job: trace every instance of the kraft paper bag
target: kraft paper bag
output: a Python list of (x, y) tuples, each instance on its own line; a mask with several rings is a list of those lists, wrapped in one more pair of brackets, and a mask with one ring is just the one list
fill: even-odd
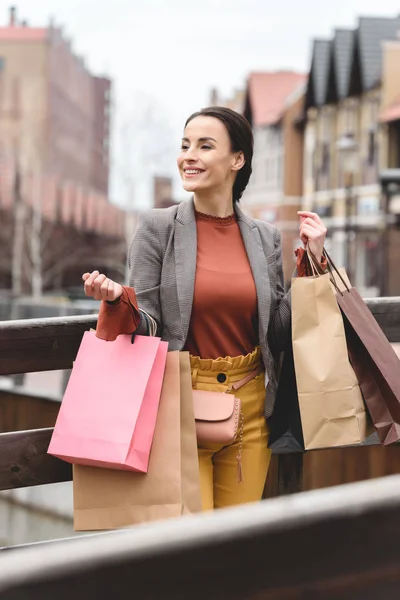
[(182, 487), (182, 514), (192, 513), (201, 511), (201, 506), (200, 481), (196, 432), (193, 403), (191, 370), (189, 352), (179, 352), (180, 366), (181, 417), (181, 465)]
[(298, 398), (305, 449), (325, 448), (361, 444), (370, 434), (368, 416), (357, 378), (349, 360), (343, 318), (336, 299), (335, 291), (330, 280), (330, 274), (314, 277), (300, 277), (292, 280), (292, 336), (293, 352)]
[(400, 361), (392, 346), (384, 334), (372, 313), (356, 289), (352, 288), (343, 269), (337, 270), (328, 254), (327, 256), (328, 263), (331, 267), (331, 275), (335, 283), (336, 293), (336, 298), (343, 315), (349, 356), (359, 382), (362, 393), (372, 421), (382, 445), (386, 445), (400, 441)]
[(95, 332), (91, 331), (84, 334), (58, 415), (48, 452), (68, 462), (99, 467), (147, 472), (150, 452), (154, 434), (168, 348), (168, 343), (154, 337), (137, 336), (132, 344), (130, 335), (119, 335), (115, 341), (109, 342), (97, 338)]
[(176, 517), (186, 513), (198, 512), (201, 508), (200, 499), (199, 471), (191, 388), (189, 357), (187, 353), (168, 352), (167, 359), (154, 437), (147, 474), (102, 469), (76, 465), (73, 472), (74, 506), (74, 527), (75, 531), (106, 530), (128, 527), (135, 524)]

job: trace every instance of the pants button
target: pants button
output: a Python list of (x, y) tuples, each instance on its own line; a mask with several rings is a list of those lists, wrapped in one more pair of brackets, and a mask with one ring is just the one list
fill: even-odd
[(219, 373), (217, 376), (217, 381), (222, 384), (223, 382), (224, 384), (227, 379), (227, 378), (226, 374), (222, 373)]

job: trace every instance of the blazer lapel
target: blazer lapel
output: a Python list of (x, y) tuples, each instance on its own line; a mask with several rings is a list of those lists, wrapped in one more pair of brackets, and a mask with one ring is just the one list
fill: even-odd
[(177, 291), (182, 324), (184, 343), (186, 340), (190, 323), (193, 301), (196, 270), (197, 252), (197, 232), (193, 200), (182, 202), (178, 208), (175, 224), (175, 235), (174, 248), (176, 273)]
[(257, 293), (259, 317), (259, 334), (260, 340), (264, 340), (268, 329), (270, 307), (270, 285), (268, 267), (259, 232), (259, 231), (253, 220), (246, 216), (236, 204), (235, 208), (241, 233), (248, 257), (255, 283)]

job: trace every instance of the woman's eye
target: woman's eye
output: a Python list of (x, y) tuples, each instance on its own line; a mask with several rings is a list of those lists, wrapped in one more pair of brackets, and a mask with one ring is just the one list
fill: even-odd
[(181, 148), (181, 150), (187, 150), (188, 148), (188, 146), (186, 145), (182, 145)]
[(212, 147), (208, 145), (204, 145), (200, 148), (210, 150), (212, 149)]

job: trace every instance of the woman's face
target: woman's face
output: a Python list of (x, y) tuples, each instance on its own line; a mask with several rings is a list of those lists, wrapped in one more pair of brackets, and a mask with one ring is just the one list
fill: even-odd
[(206, 116), (198, 116), (188, 123), (185, 129), (180, 152), (177, 159), (178, 168), (182, 179), (184, 189), (189, 192), (196, 192), (214, 189), (232, 188), (237, 171), (244, 165), (243, 153), (232, 153), (230, 139), (224, 124), (217, 118)]

